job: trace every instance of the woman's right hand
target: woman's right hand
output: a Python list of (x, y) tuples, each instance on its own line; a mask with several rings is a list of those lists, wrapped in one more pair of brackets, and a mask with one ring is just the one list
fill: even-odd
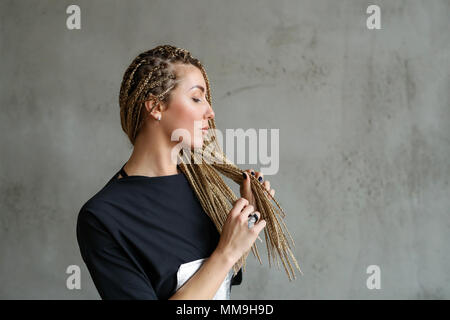
[[(244, 198), (239, 198), (235, 203), (228, 215), (223, 227), (218, 245), (216, 251), (224, 255), (234, 263), (238, 260), (248, 251), (249, 251), (262, 229), (265, 227), (266, 223), (265, 219), (260, 220), (260, 213), (256, 211), (254, 207)], [(248, 227), (248, 216), (253, 213), (257, 214), (258, 220), (250, 230)]]

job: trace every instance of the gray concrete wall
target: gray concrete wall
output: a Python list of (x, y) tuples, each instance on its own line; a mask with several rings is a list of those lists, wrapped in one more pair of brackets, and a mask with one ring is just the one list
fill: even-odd
[[(417, 1), (375, 1), (381, 8), (381, 30), (368, 30), (366, 9), (373, 1), (255, 1), (13, 1), (1, 0), (0, 5), (0, 104), (1, 108), (0, 235), (0, 299), (99, 299), (79, 252), (75, 235), (76, 216), (81, 205), (101, 188), (131, 153), (131, 147), (121, 129), (117, 99), (121, 78), (126, 67), (138, 53), (163, 43), (173, 44), (188, 49), (204, 63), (211, 81), (217, 124), (220, 128), (280, 128), (280, 169), (276, 175), (268, 176), (287, 215), (286, 222), (295, 241), (294, 252), (305, 275), (290, 283), (283, 269), (269, 268), (265, 248), (259, 245), (263, 266), (250, 254), (244, 281), (240, 287), (233, 287), (232, 297), (239, 299), (450, 299), (449, 215), (450, 201), (450, 4), (449, 0)], [(82, 273), (82, 290), (66, 289), (66, 267), (73, 264), (80, 265)], [(81, 30), (68, 30), (66, 9), (72, 3), (81, 7)], [(381, 271), (381, 289), (368, 290), (366, 267), (377, 264)]]

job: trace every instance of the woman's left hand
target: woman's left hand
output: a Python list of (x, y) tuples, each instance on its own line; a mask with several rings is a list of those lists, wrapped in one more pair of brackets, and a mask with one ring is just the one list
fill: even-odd
[(247, 169), (249, 170), (245, 170), (245, 172), (247, 176), (243, 181), (243, 182), (240, 186), (240, 191), (241, 197), (242, 197), (248, 200), (250, 205), (252, 205), (255, 209), (255, 211), (259, 211), (259, 209), (256, 204), (255, 198), (251, 190), (250, 178), (249, 175), (253, 175), (262, 183), (265, 188), (269, 193), (272, 198), (275, 194), (275, 190), (270, 188), (270, 183), (268, 180), (264, 180), (263, 174), (261, 172), (257, 172), (252, 169)]

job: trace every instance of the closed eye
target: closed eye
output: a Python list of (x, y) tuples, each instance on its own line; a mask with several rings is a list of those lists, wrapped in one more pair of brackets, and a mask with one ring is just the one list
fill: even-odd
[(191, 98), (197, 103), (201, 101), (201, 100), (196, 98)]

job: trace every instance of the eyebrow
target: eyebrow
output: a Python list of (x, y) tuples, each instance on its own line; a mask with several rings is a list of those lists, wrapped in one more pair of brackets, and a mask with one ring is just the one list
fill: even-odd
[(199, 85), (196, 85), (192, 87), (187, 91), (189, 91), (195, 88), (199, 88), (202, 92), (206, 92), (205, 91), (204, 87)]

